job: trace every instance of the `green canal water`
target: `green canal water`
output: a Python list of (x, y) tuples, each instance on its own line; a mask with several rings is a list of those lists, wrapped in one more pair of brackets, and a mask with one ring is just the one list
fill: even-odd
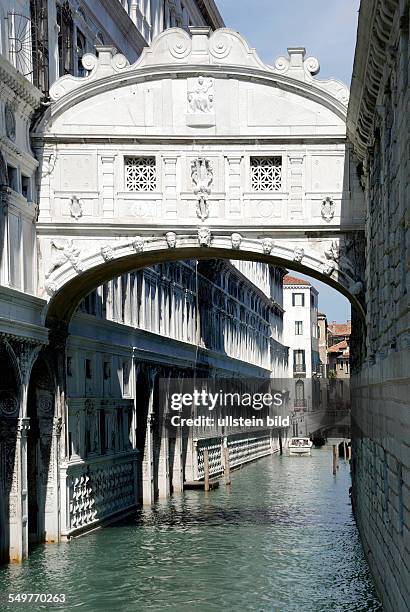
[(4, 595), (21, 592), (66, 593), (67, 604), (52, 606), (60, 610), (137, 612), (146, 610), (199, 611), (266, 611), (279, 612), (370, 611), (381, 610), (362, 551), (352, 514), (348, 491), (350, 484), (349, 466), (342, 460), (336, 478), (332, 474), (332, 452), (323, 449), (314, 451), (311, 457), (270, 456), (232, 473), (232, 485), (209, 493), (194, 491), (179, 495), (150, 509), (139, 511), (132, 520), (103, 529), (65, 544), (38, 547), (21, 567), (6, 566), (0, 570), (1, 598), (0, 611), (47, 609), (47, 605), (7, 604)]

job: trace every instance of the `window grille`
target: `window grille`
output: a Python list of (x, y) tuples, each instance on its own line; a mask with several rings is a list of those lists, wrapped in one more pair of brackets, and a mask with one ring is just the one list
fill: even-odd
[(251, 171), (251, 185), (253, 191), (263, 192), (278, 191), (281, 189), (282, 183), (282, 158), (278, 156), (276, 157), (252, 157), (250, 161)]
[(134, 192), (146, 192), (155, 191), (156, 187), (156, 162), (155, 157), (125, 157), (125, 178), (126, 190)]

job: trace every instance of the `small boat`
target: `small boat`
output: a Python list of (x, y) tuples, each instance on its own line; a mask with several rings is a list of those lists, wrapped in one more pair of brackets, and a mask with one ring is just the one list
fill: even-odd
[(305, 437), (294, 437), (289, 440), (288, 448), (290, 455), (310, 455), (312, 446), (313, 446), (313, 442), (309, 438)]

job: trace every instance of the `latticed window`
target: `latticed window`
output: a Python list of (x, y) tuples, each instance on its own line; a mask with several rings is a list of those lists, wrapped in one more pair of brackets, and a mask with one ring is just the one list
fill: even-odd
[(279, 155), (274, 157), (251, 157), (250, 163), (251, 167), (251, 182), (252, 190), (260, 192), (277, 191), (281, 190), (282, 176), (282, 159)]
[(125, 157), (125, 182), (127, 191), (140, 192), (144, 192), (155, 191), (156, 187), (156, 162), (155, 157)]

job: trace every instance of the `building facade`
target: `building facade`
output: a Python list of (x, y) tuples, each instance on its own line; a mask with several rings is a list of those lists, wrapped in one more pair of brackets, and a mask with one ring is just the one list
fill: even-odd
[(345, 323), (339, 324), (334, 321), (327, 326), (327, 347), (328, 375), (337, 378), (350, 379), (350, 347), (351, 325), (351, 320)]
[(363, 366), (352, 378), (353, 412), (353, 501), (364, 548), (381, 596), (386, 611), (408, 611), (410, 596), (410, 454), (409, 450), (410, 418), (409, 399), (410, 395), (409, 274), (410, 252), (409, 207), (409, 105), (410, 101), (409, 76), (409, 0), (361, 0), (358, 32), (348, 116), (348, 133), (358, 158), (358, 167), (366, 200), (367, 234), (366, 263), (367, 341)]
[(322, 378), (326, 378), (328, 369), (328, 356), (327, 351), (328, 347), (327, 336), (327, 318), (325, 313), (318, 312), (318, 347), (320, 363), (321, 374)]
[(308, 281), (287, 274), (283, 279), (284, 297), (284, 323), (286, 330), (286, 340), (290, 349), (289, 369), (288, 373), (289, 377), (311, 378), (319, 373), (320, 368), (318, 336), (318, 292)]
[(326, 398), (326, 392), (321, 393), (318, 377), (321, 373), (319, 356), (318, 321), (318, 291), (306, 280), (287, 274), (283, 280), (284, 310), (284, 324), (286, 331), (286, 341), (289, 347), (289, 364), (287, 378), (293, 379), (290, 385), (290, 404), (292, 412), (292, 433), (295, 437), (299, 435), (310, 436), (319, 427)]

